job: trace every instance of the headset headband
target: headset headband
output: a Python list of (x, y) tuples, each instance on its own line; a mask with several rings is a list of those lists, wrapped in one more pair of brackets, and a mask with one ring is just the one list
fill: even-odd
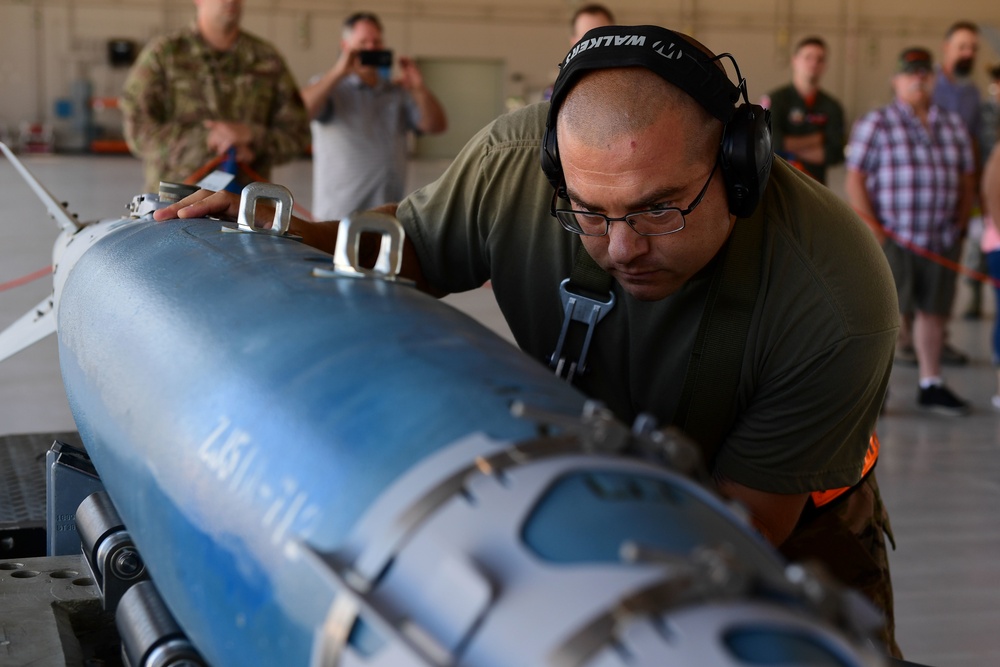
[(572, 48), (560, 64), (560, 72), (553, 87), (546, 127), (554, 130), (558, 109), (567, 94), (583, 73), (590, 70), (636, 66), (651, 70), (689, 95), (713, 116), (726, 125), (731, 118), (741, 91), (712, 58), (679, 34), (658, 26), (645, 25), (641, 26), (608, 26), (592, 29)]

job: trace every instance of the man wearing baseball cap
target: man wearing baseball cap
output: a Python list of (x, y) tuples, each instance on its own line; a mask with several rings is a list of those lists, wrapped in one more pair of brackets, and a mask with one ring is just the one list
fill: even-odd
[(895, 278), (901, 313), (913, 313), (913, 337), (920, 377), (917, 403), (923, 409), (950, 416), (966, 415), (970, 406), (944, 385), (941, 376), (941, 357), (945, 328), (954, 301), (956, 274), (939, 262), (924, 256), (924, 250), (957, 262), (961, 251), (974, 193), (975, 161), (971, 140), (960, 117), (931, 103), (934, 81), (930, 51), (914, 46), (901, 51), (892, 81), (895, 101), (866, 115), (855, 125), (850, 141), (846, 187), (851, 205), (863, 216), (883, 248)]

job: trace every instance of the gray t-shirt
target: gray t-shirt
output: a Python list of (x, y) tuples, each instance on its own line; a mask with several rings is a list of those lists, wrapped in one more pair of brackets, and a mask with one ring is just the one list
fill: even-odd
[(319, 220), (338, 220), (355, 211), (369, 209), (386, 203), (399, 201), (405, 193), (405, 178), (408, 132), (416, 132), (420, 117), (419, 110), (411, 95), (400, 86), (384, 82), (371, 87), (352, 74), (340, 81), (331, 92), (318, 117), (311, 122), (313, 158), (313, 216)]
[[(714, 470), (744, 485), (776, 493), (798, 493), (854, 485), (860, 478), (863, 461), (889, 378), (898, 323), (896, 294), (885, 258), (869, 231), (839, 197), (778, 159), (762, 202), (753, 216), (763, 222), (762, 274), (737, 393), (737, 418), (714, 463)], [(547, 103), (502, 116), (472, 139), (441, 179), (404, 199), (397, 213), (414, 245), (424, 274), (432, 287), (448, 292), (470, 290), (491, 279), (494, 293), (520, 347), (543, 363), (555, 347), (563, 314), (557, 286), (572, 270), (580, 238), (563, 230), (549, 212), (552, 188), (539, 169), (539, 154)], [(711, 276), (719, 263), (712, 262), (675, 294), (656, 302), (638, 302), (614, 284), (617, 305), (597, 327), (581, 389), (608, 404), (623, 421), (630, 422), (639, 411), (653, 413), (663, 425), (673, 421)]]

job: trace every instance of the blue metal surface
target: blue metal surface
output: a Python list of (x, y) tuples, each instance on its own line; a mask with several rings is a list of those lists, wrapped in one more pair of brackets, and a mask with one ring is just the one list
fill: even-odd
[(534, 436), (534, 425), (509, 416), (509, 404), (514, 398), (556, 412), (578, 415), (584, 398), (541, 366), (463, 314), (407, 286), (374, 280), (312, 277), (311, 269), (330, 258), (293, 240), (223, 231), (218, 221), (132, 222), (109, 233), (81, 257), (62, 290), (58, 314), (60, 358), (68, 398), (82, 437), (162, 595), (196, 645), (215, 664), (307, 664), (313, 628), (321, 622), (333, 596), (300, 560), (294, 544), (301, 540), (322, 551), (336, 550), (361, 514), (394, 479), (435, 450), (477, 430), (502, 441)]

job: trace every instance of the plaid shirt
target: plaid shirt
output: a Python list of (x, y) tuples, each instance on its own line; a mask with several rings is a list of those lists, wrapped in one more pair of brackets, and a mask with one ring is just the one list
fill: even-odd
[(958, 239), (959, 231), (956, 214), (961, 192), (962, 175), (973, 173), (975, 168), (972, 146), (967, 132), (959, 116), (932, 105), (928, 114), (928, 126), (924, 126), (908, 105), (896, 101), (861, 118), (852, 131), (848, 152), (848, 167), (866, 174), (866, 187), (875, 213), (881, 225), (901, 239), (928, 250), (939, 251), (952, 247)]

